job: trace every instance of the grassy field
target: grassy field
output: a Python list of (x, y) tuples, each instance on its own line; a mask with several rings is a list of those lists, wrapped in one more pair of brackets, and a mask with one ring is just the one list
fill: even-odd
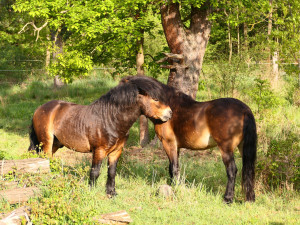
[[(62, 148), (51, 162), (51, 175), (31, 175), (11, 174), (0, 178), (0, 183), (4, 180), (14, 180), (19, 182), (19, 186), (39, 186), (42, 190), (42, 196), (32, 199), (27, 204), (33, 209), (31, 218), (34, 224), (94, 224), (94, 218), (104, 213), (126, 210), (133, 220), (133, 224), (299, 224), (300, 212), (300, 199), (299, 192), (290, 186), (272, 189), (264, 185), (263, 176), (258, 176), (256, 187), (257, 199), (255, 203), (245, 203), (241, 188), (241, 158), (237, 153), (236, 158), (239, 171), (237, 177), (235, 198), (233, 204), (229, 205), (224, 204), (222, 200), (227, 179), (224, 167), (217, 149), (200, 152), (182, 150), (180, 159), (182, 183), (173, 187), (174, 193), (172, 197), (166, 198), (156, 193), (160, 185), (169, 183), (168, 166), (168, 161), (162, 149), (158, 147), (141, 149), (138, 145), (138, 127), (136, 123), (131, 130), (129, 139), (118, 167), (118, 173), (116, 180), (117, 197), (110, 199), (105, 195), (105, 186), (107, 169), (104, 162), (97, 185), (93, 190), (88, 187), (88, 177), (92, 155), (76, 153)], [(36, 107), (52, 99), (60, 99), (81, 104), (89, 104), (116, 85), (117, 81), (107, 77), (100, 79), (97, 75), (85, 80), (79, 80), (57, 91), (52, 90), (52, 81), (38, 81), (28, 80), (16, 83), (2, 83), (0, 89), (0, 159), (10, 159), (32, 157), (36, 157), (25, 152), (29, 144), (28, 131), (32, 115)], [(296, 133), (295, 126), (299, 126), (300, 114), (297, 108), (290, 106), (264, 111), (264, 115), (257, 120), (259, 136), (259, 149), (258, 162), (264, 159), (260, 155), (272, 144), (270, 140), (286, 134), (286, 130)], [(10, 211), (20, 205), (11, 205), (0, 199), (0, 213)], [(154, 136), (153, 127), (151, 125), (151, 135)]]

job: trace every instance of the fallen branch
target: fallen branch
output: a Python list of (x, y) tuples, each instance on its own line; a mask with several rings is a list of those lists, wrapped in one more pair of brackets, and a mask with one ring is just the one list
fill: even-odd
[(16, 225), (23, 224), (22, 221), (24, 222), (24, 217), (27, 225), (31, 225), (32, 224), (29, 218), (30, 208), (24, 206), (22, 207), (17, 209), (5, 215), (0, 221), (0, 225)]

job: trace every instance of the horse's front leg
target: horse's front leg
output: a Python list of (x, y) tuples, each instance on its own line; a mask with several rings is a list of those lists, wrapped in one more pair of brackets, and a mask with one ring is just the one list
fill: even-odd
[(179, 173), (180, 175), (179, 167), (178, 156), (179, 151), (175, 142), (176, 141), (166, 140), (162, 140), (162, 143), (165, 151), (169, 159), (169, 172), (172, 182), (173, 183), (177, 183), (179, 180)]
[(109, 154), (108, 159), (108, 174), (106, 186), (106, 192), (108, 196), (108, 197), (112, 197), (118, 194), (116, 193), (115, 188), (115, 179), (117, 163), (120, 156), (122, 152), (122, 147), (118, 149), (117, 149)]
[(98, 148), (93, 151), (93, 154), (92, 165), (90, 173), (90, 178), (89, 182), (90, 186), (95, 186), (96, 181), (99, 176), (100, 172), (101, 165), (103, 160), (106, 156), (106, 155), (105, 151)]

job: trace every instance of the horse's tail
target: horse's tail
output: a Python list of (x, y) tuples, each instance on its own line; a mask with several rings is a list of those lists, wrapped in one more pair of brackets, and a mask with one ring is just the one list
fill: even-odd
[(243, 164), (242, 171), (242, 187), (245, 192), (247, 201), (255, 201), (254, 185), (255, 179), (255, 165), (257, 149), (257, 135), (255, 119), (251, 111), (249, 110), (245, 115), (244, 120), (243, 137), (243, 143), (242, 160)]
[(29, 130), (30, 145), (28, 149), (28, 151), (33, 150), (34, 150), (38, 153), (40, 152), (39, 143), (36, 133), (33, 126), (33, 122), (32, 122), (30, 127)]

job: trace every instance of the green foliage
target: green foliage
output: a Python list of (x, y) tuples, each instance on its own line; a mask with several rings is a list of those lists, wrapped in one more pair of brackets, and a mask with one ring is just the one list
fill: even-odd
[(258, 113), (263, 109), (265, 109), (277, 106), (279, 104), (279, 100), (275, 95), (271, 89), (268, 80), (264, 80), (259, 78), (257, 78), (253, 81), (255, 81), (255, 85), (253, 89), (251, 89), (249, 94), (253, 99), (257, 105), (258, 109)]
[(294, 185), (296, 190), (300, 190), (300, 169), (300, 160), (299, 156), (300, 150), (300, 140), (299, 135), (290, 131), (286, 132), (282, 131), (281, 135), (275, 139), (272, 139), (268, 148), (265, 156), (258, 162), (257, 169), (263, 181), (266, 186), (274, 188), (279, 187), (284, 187), (289, 188)]
[(72, 82), (74, 78), (83, 76), (87, 76), (92, 69), (93, 64), (90, 56), (85, 55), (81, 52), (79, 52), (75, 50), (76, 51), (65, 52), (64, 54), (60, 54), (55, 62), (51, 64), (50, 68), (49, 69), (50, 74), (53, 76), (59, 75), (62, 80), (66, 83), (68, 83)]
[(6, 152), (4, 151), (0, 151), (0, 160), (2, 160), (6, 158)]

